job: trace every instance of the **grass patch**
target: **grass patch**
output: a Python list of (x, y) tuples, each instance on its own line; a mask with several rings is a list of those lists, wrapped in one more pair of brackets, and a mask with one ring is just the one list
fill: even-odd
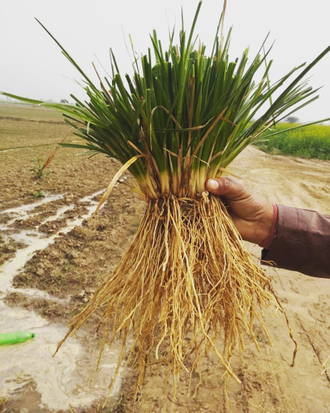
[[(33, 167), (29, 170), (35, 175), (33, 176), (37, 179), (46, 178), (52, 177), (51, 176), (53, 172), (51, 170), (47, 169), (44, 168), (45, 162), (46, 161), (42, 158), (38, 157), (35, 158), (30, 161), (33, 163)], [(44, 192), (42, 196), (46, 195), (45, 194)], [(39, 191), (42, 192), (44, 191)]]
[(274, 136), (270, 136), (275, 130), (271, 130), (264, 132), (260, 139), (260, 141), (255, 143), (258, 148), (268, 153), (284, 155), (290, 155), (307, 158), (312, 158), (326, 160), (330, 160), (330, 125), (313, 125), (304, 127), (290, 131), (284, 131), (286, 128), (291, 127), (298, 126), (298, 124), (291, 124), (281, 123), (276, 126), (277, 131), (283, 130), (282, 132)]

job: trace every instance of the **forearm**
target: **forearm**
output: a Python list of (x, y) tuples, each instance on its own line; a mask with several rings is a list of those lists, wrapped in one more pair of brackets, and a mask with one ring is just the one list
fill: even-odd
[(301, 272), (305, 274), (317, 277), (330, 278), (330, 216), (322, 215), (314, 211), (287, 207), (279, 205), (276, 227), (276, 232), (271, 244), (268, 248), (263, 250), (262, 258), (267, 261), (273, 261), (278, 267)]

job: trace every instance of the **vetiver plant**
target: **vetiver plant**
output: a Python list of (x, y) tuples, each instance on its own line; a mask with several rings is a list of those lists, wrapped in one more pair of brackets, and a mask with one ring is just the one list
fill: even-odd
[[(52, 35), (66, 57), (84, 78), (87, 100), (83, 102), (74, 96), (75, 105), (57, 105), (26, 99), (31, 103), (60, 109), (83, 143), (66, 145), (90, 150), (119, 160), (123, 166), (110, 184), (102, 203), (121, 173), (128, 169), (133, 176), (140, 193), (146, 201), (146, 210), (133, 242), (112, 274), (106, 278), (84, 310), (71, 320), (68, 335), (75, 333), (96, 310), (102, 310), (98, 330), (103, 330), (101, 353), (105, 345), (120, 337), (123, 348), (117, 370), (124, 359), (138, 366), (137, 385), (141, 385), (147, 366), (156, 363), (168, 365), (175, 385), (182, 371), (192, 372), (197, 369), (209, 349), (213, 350), (229, 375), (239, 380), (229, 363), (235, 348), (243, 349), (245, 333), (259, 346), (253, 327), (258, 323), (269, 339), (269, 335), (262, 315), (264, 307), (285, 313), (274, 292), (270, 278), (248, 253), (222, 201), (206, 192), (204, 188), (206, 178), (221, 176), (238, 154), (272, 125), (317, 98), (316, 92), (302, 79), (330, 49), (326, 49), (309, 65), (296, 67), (274, 84), (270, 84), (268, 75), (272, 63), (267, 61), (270, 49), (263, 53), (264, 44), (250, 63), (247, 50), (235, 62), (229, 59), (229, 35), (224, 39), (222, 35), (223, 17), (218, 25), (213, 48), (208, 56), (202, 43), (197, 44), (194, 31), (201, 4), (199, 3), (190, 31), (182, 27), (177, 46), (171, 33), (168, 48), (165, 52), (155, 30), (151, 37), (152, 48), (135, 63), (133, 76), (123, 78), (112, 53), (112, 79), (99, 79), (100, 87), (96, 86)], [(220, 337), (222, 341), (221, 350), (216, 343)], [(256, 82), (256, 73), (263, 74)]]

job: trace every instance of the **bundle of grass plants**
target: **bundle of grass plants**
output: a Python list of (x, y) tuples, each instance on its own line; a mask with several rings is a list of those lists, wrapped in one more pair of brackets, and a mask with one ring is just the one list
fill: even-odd
[[(98, 77), (99, 87), (95, 86), (61, 45), (55, 40), (68, 60), (73, 64), (84, 78), (87, 101), (82, 101), (73, 96), (75, 105), (45, 104), (63, 112), (66, 120), (85, 143), (66, 145), (86, 149), (116, 159), (123, 165), (109, 187), (107, 194), (122, 172), (128, 170), (132, 174), (139, 192), (146, 202), (146, 210), (134, 240), (112, 274), (108, 275), (84, 310), (71, 320), (67, 336), (76, 332), (97, 311), (102, 311), (97, 331), (102, 331), (101, 355), (106, 344), (120, 338), (123, 350), (118, 363), (117, 373), (123, 360), (136, 365), (138, 373), (137, 386), (142, 384), (147, 366), (157, 364), (168, 367), (175, 387), (181, 372), (197, 372), (208, 350), (214, 351), (227, 374), (240, 381), (231, 367), (231, 358), (235, 349), (242, 350), (248, 336), (259, 346), (254, 329), (258, 324), (269, 338), (263, 315), (264, 309), (285, 314), (272, 287), (271, 279), (247, 251), (221, 199), (205, 192), (205, 179), (222, 176), (231, 162), (269, 127), (317, 98), (315, 91), (303, 79), (313, 66), (329, 51), (330, 46), (310, 64), (296, 67), (272, 85), (268, 79), (272, 61), (268, 61), (269, 50), (264, 51), (264, 43), (254, 59), (248, 61), (248, 50), (244, 50), (241, 59), (229, 60), (230, 33), (224, 38), (222, 34), (224, 10), (217, 29), (212, 50), (207, 56), (205, 47), (197, 38), (194, 31), (201, 6), (200, 2), (191, 27), (187, 32), (183, 23), (176, 45), (174, 32), (170, 34), (168, 50), (164, 50), (155, 30), (151, 37), (151, 48), (134, 63), (134, 75), (123, 78), (112, 53), (112, 79)], [(39, 101), (26, 99), (29, 103), (44, 104)], [(262, 74), (256, 82), (256, 73)]]

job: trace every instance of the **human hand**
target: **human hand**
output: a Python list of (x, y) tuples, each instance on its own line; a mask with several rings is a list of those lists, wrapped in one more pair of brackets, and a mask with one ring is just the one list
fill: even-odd
[(227, 178), (209, 179), (206, 182), (206, 189), (211, 193), (225, 198), (226, 205), (236, 227), (244, 240), (257, 244), (261, 246), (265, 246), (265, 242), (269, 239), (272, 229), (274, 217), (274, 210), (273, 205), (260, 196), (233, 179), (226, 177)]

